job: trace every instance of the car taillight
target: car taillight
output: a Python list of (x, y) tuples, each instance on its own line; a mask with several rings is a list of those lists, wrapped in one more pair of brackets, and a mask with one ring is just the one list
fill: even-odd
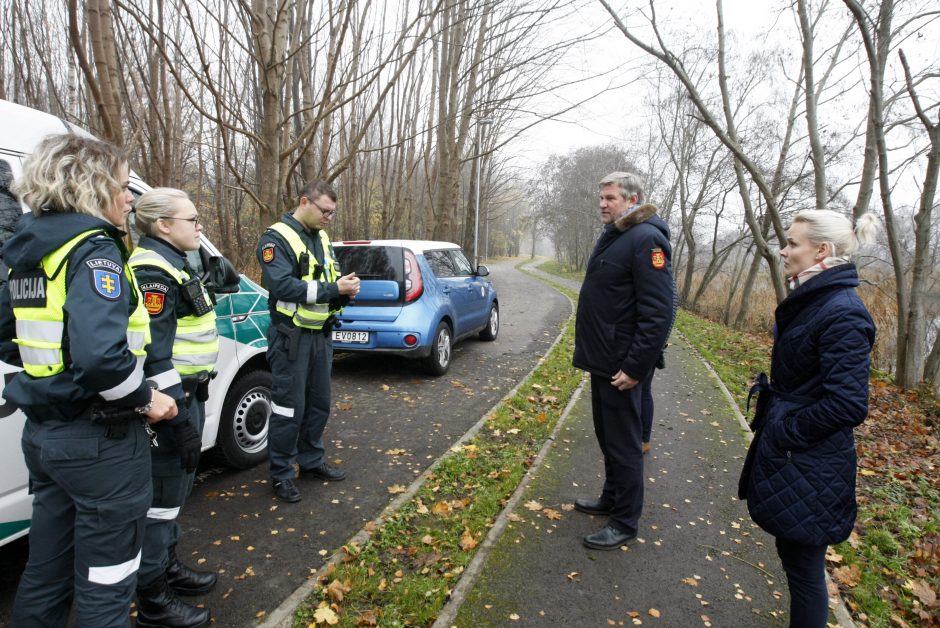
[(416, 345), (418, 341), (417, 337), (413, 334), (409, 334), (404, 337), (404, 342), (406, 346), (412, 347)]
[(412, 251), (404, 250), (404, 259), (405, 295), (404, 299), (406, 303), (411, 302), (418, 299), (423, 292), (423, 282), (420, 270), (415, 257)]

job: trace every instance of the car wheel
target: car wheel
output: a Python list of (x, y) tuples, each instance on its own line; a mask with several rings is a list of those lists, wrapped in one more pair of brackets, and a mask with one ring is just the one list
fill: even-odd
[(271, 399), (272, 377), (270, 371), (256, 370), (240, 376), (230, 388), (223, 405), (218, 440), (219, 446), (228, 464), (234, 468), (243, 469), (252, 467), (267, 459), (267, 443), (269, 419), (271, 414)]
[(494, 341), (497, 337), (499, 330), (499, 311), (497, 303), (492, 304), (487, 324), (485, 328), (480, 332), (479, 337), (484, 340), (489, 341)]
[(426, 359), (425, 363), (427, 370), (431, 375), (438, 376), (445, 374), (449, 367), (452, 355), (452, 338), (450, 328), (445, 322), (441, 322), (438, 326), (434, 335), (433, 341), (430, 354)]

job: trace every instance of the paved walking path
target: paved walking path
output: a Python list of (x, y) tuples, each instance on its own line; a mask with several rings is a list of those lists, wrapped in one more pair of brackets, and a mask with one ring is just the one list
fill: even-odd
[(656, 373), (653, 385), (656, 410), (652, 435), (653, 451), (645, 457), (645, 505), (639, 533), (641, 541), (624, 550), (608, 552), (590, 550), (581, 546), (581, 538), (603, 526), (605, 520), (572, 510), (575, 498), (598, 496), (602, 483), (602, 458), (592, 429), (589, 383), (573, 407), (551, 448), (509, 518), (508, 528), (485, 559), (471, 589), (446, 609), (438, 626), (605, 626), (609, 625), (686, 626), (786, 626), (787, 587), (771, 539), (751, 522), (744, 503), (735, 498), (737, 480), (746, 446), (742, 427), (716, 381), (686, 342), (675, 334), (666, 356), (667, 368)]

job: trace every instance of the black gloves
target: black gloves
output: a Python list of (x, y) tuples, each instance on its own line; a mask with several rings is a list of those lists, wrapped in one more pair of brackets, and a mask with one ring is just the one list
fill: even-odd
[(194, 426), (188, 420), (179, 424), (172, 426), (172, 436), (181, 460), (181, 466), (188, 473), (193, 473), (197, 467), (201, 451), (201, 438)]

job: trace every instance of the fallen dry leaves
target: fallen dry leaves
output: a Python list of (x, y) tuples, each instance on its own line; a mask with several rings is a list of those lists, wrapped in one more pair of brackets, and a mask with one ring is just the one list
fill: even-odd
[(323, 600), (314, 612), (314, 626), (323, 623), (330, 625), (334, 625), (338, 623), (339, 619), (334, 610)]
[(477, 547), (478, 541), (474, 538), (472, 534), (469, 530), (465, 530), (460, 540), (459, 544), (461, 548), (465, 551), (469, 551)]
[[(849, 541), (852, 548), (860, 549), (868, 532), (883, 529), (897, 535), (893, 514), (900, 508), (908, 510), (905, 519), (926, 532), (917, 538), (905, 539), (906, 575), (884, 573), (886, 585), (879, 592), (880, 599), (889, 604), (893, 612), (892, 623), (898, 625), (899, 620), (913, 625), (940, 626), (940, 612), (937, 607), (936, 583), (940, 582), (940, 535), (929, 530), (929, 522), (936, 519), (937, 501), (926, 496), (924, 490), (940, 491), (940, 434), (936, 401), (921, 399), (919, 391), (905, 391), (881, 381), (872, 381), (870, 388), (869, 417), (855, 431), (859, 459), (858, 500), (861, 507), (859, 519)], [(840, 568), (832, 570), (833, 578), (843, 587), (842, 594), (854, 604), (852, 588), (859, 580), (850, 577), (848, 584), (836, 576)], [(865, 562), (865, 552), (859, 551), (856, 556), (862, 571), (882, 568)], [(883, 497), (883, 489), (890, 486), (892, 497), (890, 501)], [(840, 565), (827, 556), (830, 564)]]

